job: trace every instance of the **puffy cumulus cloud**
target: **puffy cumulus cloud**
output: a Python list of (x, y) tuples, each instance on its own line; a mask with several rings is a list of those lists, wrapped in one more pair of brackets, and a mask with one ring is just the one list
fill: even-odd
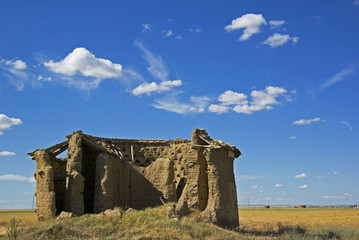
[(280, 188), (284, 186), (281, 184), (275, 184), (275, 188)]
[(22, 70), (26, 69), (27, 67), (26, 63), (21, 60), (17, 60), (13, 61), (14, 60), (9, 60), (5, 62), (5, 64), (11, 66), (15, 69)]
[(348, 122), (346, 121), (341, 121), (342, 124), (346, 125), (349, 129), (349, 130), (353, 131), (352, 125)]
[(16, 155), (16, 153), (7, 151), (0, 151), (0, 156), (12, 156)]
[(90, 51), (85, 48), (80, 47), (75, 49), (62, 60), (58, 62), (54, 62), (53, 60), (44, 63), (44, 66), (51, 70), (52, 72), (69, 76), (72, 76), (78, 74), (88, 77), (93, 77), (98, 79), (117, 78), (122, 77), (122, 66), (119, 64), (113, 63), (109, 60), (100, 58), (96, 58)]
[(21, 60), (9, 60), (1, 59), (0, 62), (0, 70), (4, 70), (0, 71), (10, 82), (10, 83), (14, 85), (17, 91), (22, 91), (24, 88), (25, 84), (28, 79), (28, 75), (26, 71), (25, 70), (27, 67), (26, 63)]
[(292, 123), (294, 125), (309, 125), (314, 122), (325, 122), (327, 121), (320, 119), (322, 118), (315, 117), (317, 118), (309, 119), (303, 119), (297, 120)]
[(267, 23), (262, 14), (256, 14), (248, 13), (250, 14), (245, 14), (233, 20), (232, 20), (231, 24), (230, 24), (224, 27), (227, 32), (242, 29), (244, 29), (243, 33), (239, 39), (240, 41), (244, 41), (247, 40), (253, 35), (261, 32), (260, 30), (260, 26), (263, 25), (267, 25)]
[(222, 105), (235, 105), (244, 104), (244, 105), (248, 104), (247, 97), (245, 94), (241, 93), (234, 92), (230, 90), (223, 92), (218, 98), (218, 101), (222, 103)]
[(305, 189), (309, 187), (307, 186), (309, 185), (305, 184), (297, 187), (300, 189)]
[(4, 114), (0, 114), (0, 135), (2, 135), (4, 131), (4, 130), (8, 129), (12, 126), (21, 124), (22, 123), (21, 119), (15, 118), (10, 118)]
[(270, 28), (270, 29), (274, 29), (279, 27), (285, 24), (287, 22), (283, 20), (271, 20), (270, 22), (269, 20)]
[(189, 103), (186, 103), (179, 101), (175, 95), (171, 95), (161, 99), (156, 99), (155, 101), (156, 103), (152, 106), (156, 108), (180, 114), (198, 113), (202, 113), (206, 111), (205, 110), (210, 100), (211, 99), (205, 96), (191, 96), (190, 101)]
[(155, 82), (148, 83), (144, 83), (132, 90), (132, 94), (138, 96), (144, 94), (150, 95), (150, 94), (155, 92), (158, 93), (166, 91), (170, 91), (173, 87), (177, 87), (182, 85), (182, 81), (180, 80), (175, 80), (171, 81), (165, 81), (161, 82), (158, 84)]
[(248, 96), (242, 93), (239, 93), (229, 90), (219, 95), (218, 100), (219, 104), (211, 104), (208, 110), (215, 113), (220, 114), (228, 112), (230, 109), (238, 113), (249, 114), (265, 109), (269, 110), (274, 108), (272, 106), (280, 104), (276, 99), (278, 97), (286, 94), (288, 92), (284, 88), (278, 87), (268, 86), (263, 90), (253, 90), (250, 95), (251, 95), (251, 102), (248, 101)]
[(12, 180), (19, 181), (31, 182), (35, 182), (35, 181), (34, 177), (25, 177), (20, 175), (6, 174), (5, 175), (1, 175), (0, 177), (0, 181)]
[[(76, 87), (83, 90), (90, 90), (98, 87), (101, 81), (105, 79), (115, 78), (119, 78), (123, 76), (123, 69), (121, 65), (116, 63), (112, 63), (109, 59), (96, 58), (95, 55), (85, 48), (76, 48), (70, 53), (61, 61), (55, 62), (51, 60), (42, 64), (54, 73), (62, 75), (61, 79), (65, 81), (68, 84)], [(73, 78), (74, 75), (77, 78)]]
[(294, 177), (295, 179), (308, 178), (309, 176), (305, 173), (301, 173), (303, 174), (299, 174)]
[(215, 113), (220, 114), (228, 112), (230, 108), (227, 106), (215, 104), (211, 104), (210, 106), (209, 104), (208, 111), (211, 112)]
[(292, 40), (293, 43), (297, 43), (299, 39), (298, 37), (291, 37), (287, 34), (283, 34), (275, 33), (273, 35), (269, 37), (263, 42), (262, 43), (274, 48), (274, 47), (278, 47), (283, 45), (287, 42), (291, 40)]

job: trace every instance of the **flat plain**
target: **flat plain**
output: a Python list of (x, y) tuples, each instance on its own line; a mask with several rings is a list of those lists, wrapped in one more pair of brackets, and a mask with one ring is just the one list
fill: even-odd
[[(304, 209), (288, 208), (273, 208), (267, 209), (255, 208), (240, 208), (239, 213), (240, 225), (239, 234), (232, 234), (228, 233), (228, 239), (359, 239), (359, 210), (347, 208), (308, 208)], [(121, 220), (110, 219), (113, 228), (110, 232), (117, 232), (116, 228), (121, 229), (122, 233), (126, 237), (134, 238), (142, 236), (128, 235), (124, 233), (130, 229), (134, 229), (133, 221), (140, 221), (141, 229), (148, 235), (151, 228), (156, 229), (157, 223), (160, 230), (167, 226), (169, 232), (173, 232), (173, 236), (177, 234), (175, 232), (182, 228), (195, 232), (200, 230), (196, 227), (197, 222), (195, 217), (184, 218), (182, 223), (178, 226), (171, 220), (166, 220), (165, 213), (165, 206), (153, 210), (149, 209), (143, 212), (139, 211), (133, 215), (129, 214), (125, 214)], [(12, 218), (19, 220), (19, 228), (33, 227), (36, 231), (44, 232), (46, 228), (57, 228), (59, 221), (52, 220), (46, 223), (38, 222), (36, 214), (33, 210), (0, 210), (0, 239), (5, 238)], [(77, 219), (87, 222), (81, 228), (88, 226), (88, 222), (99, 221), (105, 225), (108, 223), (105, 217), (101, 217), (101, 221), (88, 215)], [(213, 230), (212, 235), (206, 235), (202, 238), (201, 235), (196, 235), (196, 239), (216, 239), (220, 239), (223, 233), (218, 230)], [(73, 219), (67, 225), (67, 219), (62, 223), (64, 228), (71, 228), (77, 220)], [(195, 236), (191, 233), (185, 233), (189, 236)], [(203, 225), (198, 225), (201, 229), (203, 229)], [(95, 232), (90, 236), (97, 236)], [(116, 235), (121, 239), (121, 235)], [(156, 237), (148, 239), (158, 239)], [(145, 229), (148, 224), (148, 230)], [(156, 236), (155, 232), (152, 236)], [(166, 235), (161, 236), (166, 238)]]

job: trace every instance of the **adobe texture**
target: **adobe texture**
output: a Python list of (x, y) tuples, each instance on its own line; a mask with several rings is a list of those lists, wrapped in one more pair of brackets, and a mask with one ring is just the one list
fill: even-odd
[[(117, 206), (128, 208), (141, 209), (160, 205), (164, 202), (178, 202), (179, 206), (186, 205), (190, 208), (196, 208), (201, 211), (200, 215), (203, 220), (224, 227), (233, 229), (239, 226), (236, 188), (233, 169), (233, 160), (241, 155), (240, 151), (235, 147), (217, 140), (212, 140), (204, 129), (194, 129), (192, 132), (191, 141), (180, 139), (167, 141), (161, 140), (138, 140), (99, 138), (84, 134), (79, 130), (68, 136), (68, 140), (46, 149), (38, 150), (29, 153), (37, 163), (37, 169), (35, 176), (37, 184), (36, 191), (36, 211), (39, 219), (44, 220), (52, 218), (64, 211), (71, 212), (79, 216), (88, 213), (99, 213)], [(68, 149), (67, 158), (63, 159), (56, 156)]]

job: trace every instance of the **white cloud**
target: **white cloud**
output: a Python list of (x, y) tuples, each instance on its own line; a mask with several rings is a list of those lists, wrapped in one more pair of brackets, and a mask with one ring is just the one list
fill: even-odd
[(354, 0), (353, 3), (353, 5), (358, 6), (359, 6), (359, 0)]
[(299, 174), (294, 177), (295, 179), (308, 178), (309, 176), (305, 173), (301, 173), (303, 174)]
[(132, 90), (132, 94), (138, 96), (144, 94), (150, 95), (150, 94), (154, 92), (158, 93), (166, 91), (170, 91), (173, 87), (177, 87), (182, 85), (182, 81), (180, 80), (175, 80), (171, 81), (165, 81), (161, 82), (158, 84), (155, 82), (148, 83), (144, 83)]
[(253, 189), (258, 189), (260, 187), (258, 185), (254, 185), (249, 188)]
[(323, 198), (326, 199), (344, 199), (352, 197), (354, 195), (347, 193), (342, 194), (344, 195), (324, 195)]
[(198, 28), (194, 29), (190, 28), (189, 30), (190, 32), (201, 33), (202, 32), (201, 29)]
[(287, 138), (294, 140), (298, 137), (294, 136), (291, 136)]
[(251, 93), (251, 102), (248, 102), (247, 95), (229, 90), (228, 90), (223, 93), (219, 95), (218, 100), (219, 104), (211, 104), (208, 110), (215, 113), (220, 114), (227, 112), (231, 109), (238, 113), (251, 114), (257, 111), (265, 109), (269, 110), (273, 109), (273, 105), (281, 104), (275, 99), (278, 97), (283, 95), (288, 92), (283, 88), (279, 87), (267, 86), (264, 90), (258, 91), (260, 90), (253, 90)]
[(197, 113), (201, 113), (205, 111), (205, 107), (207, 106), (210, 99), (208, 97), (202, 96), (191, 96), (190, 101), (191, 99), (190, 103), (184, 103), (179, 101), (175, 95), (171, 95), (166, 97), (162, 99), (157, 99), (155, 100), (156, 104), (153, 105), (155, 108), (177, 113), (180, 114)]
[(253, 90), (251, 93), (252, 100), (250, 104), (246, 104), (236, 105), (233, 109), (234, 111), (238, 113), (251, 114), (257, 111), (260, 111), (265, 109), (268, 110), (273, 109), (273, 105), (278, 105), (279, 103), (275, 98), (287, 92), (284, 88), (269, 86), (267, 87), (266, 87), (264, 91)]
[(300, 189), (304, 189), (308, 188), (308, 185), (305, 184), (297, 187)]
[(14, 60), (9, 60), (4, 64), (11, 66), (15, 69), (19, 70), (23, 70), (27, 68), (27, 67), (26, 63), (21, 60), (17, 60), (13, 61)]
[(267, 25), (267, 23), (262, 14), (255, 14), (249, 13), (237, 18), (233, 20), (231, 24), (226, 26), (225, 29), (227, 32), (236, 30), (241, 29), (243, 28), (244, 30), (242, 35), (239, 39), (240, 41), (244, 41), (249, 39), (253, 34), (256, 34), (260, 32), (260, 29), (259, 29), (261, 25)]
[(345, 125), (352, 131), (353, 131), (353, 129), (350, 123), (346, 121), (341, 121), (341, 123)]
[(344, 80), (349, 76), (355, 72), (359, 69), (359, 63), (355, 63), (357, 64), (353, 64), (336, 74), (325, 82), (319, 89), (322, 90), (329, 87), (334, 84), (336, 83)]
[(315, 117), (317, 118), (310, 119), (304, 120), (306, 119), (302, 119), (294, 121), (292, 124), (297, 125), (309, 125), (313, 122), (325, 122), (327, 121), (320, 119), (322, 118)]
[[(61, 80), (65, 80), (68, 84), (79, 88), (83, 90), (89, 90), (95, 88), (97, 88), (101, 81), (105, 79), (114, 78), (119, 78), (123, 76), (122, 67), (120, 64), (114, 63), (107, 59), (97, 58), (89, 51), (85, 48), (76, 48), (70, 53), (61, 61), (55, 62), (51, 60), (47, 62), (44, 62), (44, 66), (48, 68), (52, 72), (63, 75)], [(70, 77), (77, 75), (76, 80)], [(86, 77), (80, 80), (79, 76)]]
[(172, 31), (173, 30), (168, 29), (170, 30), (163, 30), (162, 32), (166, 37), (170, 37), (174, 35)]
[(58, 62), (55, 62), (52, 60), (43, 64), (52, 71), (52, 72), (69, 76), (72, 76), (76, 74), (80, 74), (87, 77), (93, 77), (98, 79), (117, 78), (122, 77), (122, 66), (119, 64), (113, 63), (109, 60), (100, 58), (96, 58), (92, 53), (85, 48), (76, 48), (62, 60)]
[(335, 171), (336, 172), (333, 172), (334, 175), (338, 175), (339, 173)]
[(245, 175), (238, 175), (239, 180), (255, 180), (259, 178), (257, 176)]
[(8, 129), (12, 126), (21, 124), (22, 123), (21, 119), (15, 118), (10, 118), (8, 117), (4, 114), (0, 114), (0, 135), (2, 135), (4, 131), (4, 130)]
[(144, 54), (144, 56), (143, 56), (149, 65), (149, 67), (147, 69), (151, 74), (154, 77), (162, 81), (167, 81), (168, 79), (168, 72), (165, 66), (161, 57), (159, 56), (155, 56), (146, 48), (145, 48), (141, 42), (135, 42), (135, 45), (141, 49), (139, 50), (142, 50)]
[(281, 184), (275, 184), (275, 188), (280, 188), (284, 186)]
[(33, 178), (35, 177), (26, 177), (18, 175), (8, 174), (4, 175), (1, 175), (0, 177), (0, 181), (10, 180), (21, 181), (31, 182), (35, 182), (37, 181)]
[(270, 22), (269, 20), (270, 28), (270, 29), (274, 29), (279, 27), (285, 24), (286, 22), (283, 20), (271, 20)]
[(3, 74), (9, 79), (10, 83), (14, 85), (17, 91), (21, 91), (24, 89), (25, 83), (28, 79), (28, 75), (27, 74), (24, 70), (27, 68), (26, 63), (20, 60), (12, 61), (14, 60), (7, 60), (1, 59), (0, 62), (0, 69), (3, 69), (7, 72)]
[(16, 155), (16, 153), (7, 151), (1, 151), (0, 154), (0, 156), (12, 156)]
[(291, 37), (287, 34), (283, 34), (275, 33), (274, 34), (266, 39), (263, 43), (264, 44), (268, 45), (272, 47), (278, 47), (283, 45), (290, 40), (292, 40), (293, 43), (297, 43), (299, 39), (298, 37)]
[(218, 101), (222, 103), (222, 105), (237, 105), (241, 104), (245, 105), (248, 104), (247, 97), (245, 94), (241, 93), (234, 92), (230, 90), (228, 90), (218, 96)]
[(220, 114), (228, 112), (230, 108), (227, 106), (215, 104), (211, 104), (210, 106), (209, 104), (208, 110), (209, 112), (213, 112), (215, 113)]
[(52, 77), (44, 77), (41, 75), (39, 75), (37, 79), (39, 81), (51, 81), (52, 79)]
[(151, 31), (152, 29), (152, 28), (151, 24), (141, 24), (142, 26), (142, 31), (141, 32)]

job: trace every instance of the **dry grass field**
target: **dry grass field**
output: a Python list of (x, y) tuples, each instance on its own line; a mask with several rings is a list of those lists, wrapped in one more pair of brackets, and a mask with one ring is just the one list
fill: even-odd
[(286, 226), (299, 226), (307, 228), (355, 228), (359, 229), (359, 210), (346, 208), (307, 208), (303, 209), (297, 208), (279, 208), (263, 209), (259, 208), (255, 209), (247, 208), (240, 208), (239, 215), (241, 226), (240, 228), (252, 230), (268, 230), (272, 228), (277, 228), (278, 224)]
[(7, 239), (6, 234), (10, 226), (10, 222), (13, 217), (20, 221), (21, 232), (18, 239), (125, 239), (228, 239), (343, 239), (359, 239), (359, 210), (339, 208), (323, 208), (291, 209), (287, 208), (277, 209), (251, 209), (241, 208), (239, 212), (240, 220), (240, 232), (236, 233), (224, 230), (212, 225), (198, 222), (195, 213), (179, 222), (165, 218), (166, 206), (156, 208), (125, 214), (121, 218), (109, 217), (101, 215), (88, 215), (78, 218), (68, 219), (60, 221), (38, 222), (34, 210), (0, 210), (0, 239)]

